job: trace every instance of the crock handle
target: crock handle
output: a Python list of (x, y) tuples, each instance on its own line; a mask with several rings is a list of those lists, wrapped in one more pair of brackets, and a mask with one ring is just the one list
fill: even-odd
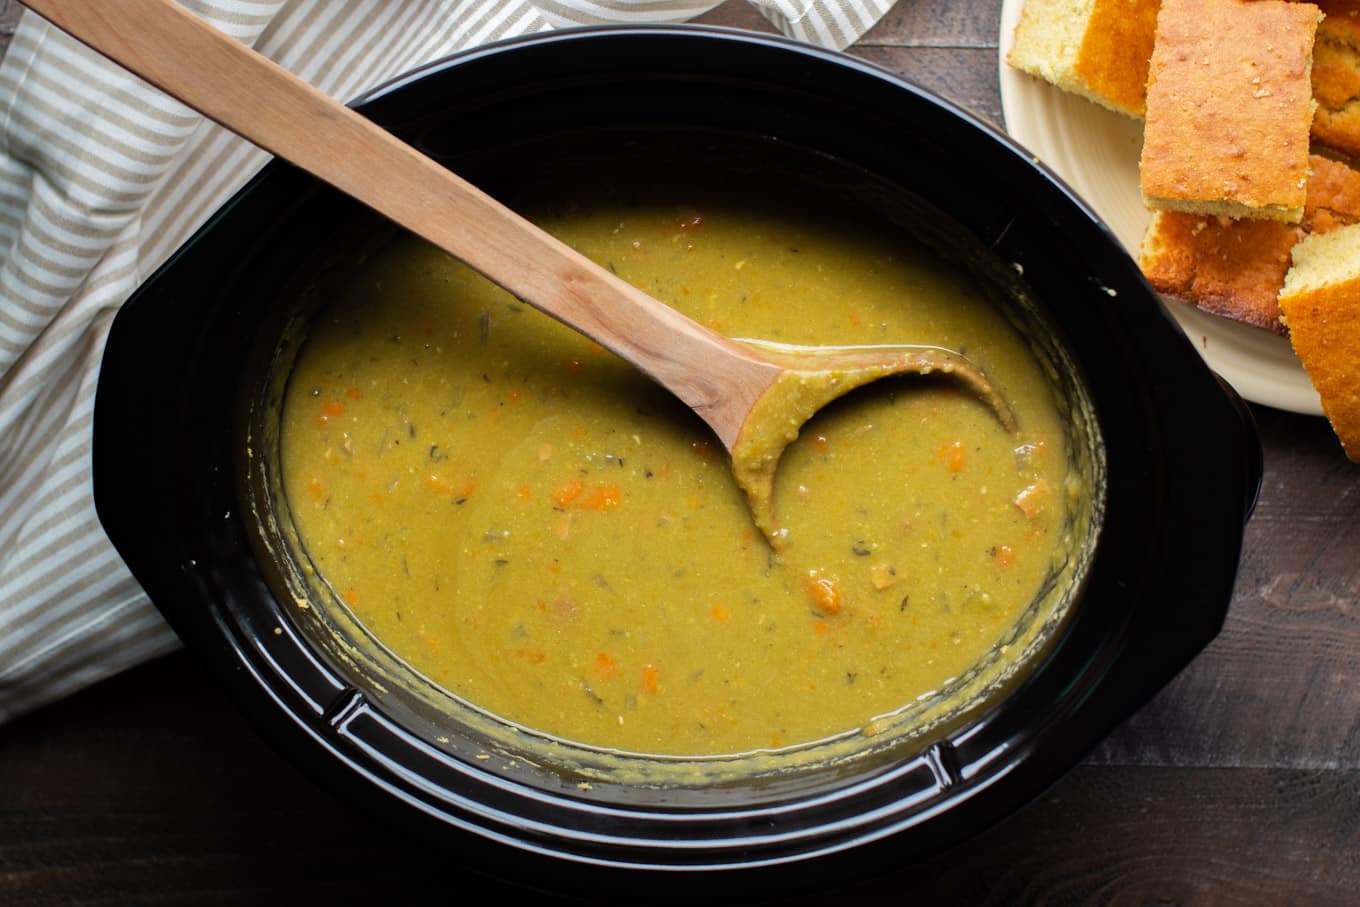
[(1262, 485), (1264, 468), (1263, 453), (1258, 425), (1249, 405), (1239, 393), (1221, 375), (1213, 374), (1240, 418), (1246, 439), (1244, 455), (1245, 465), (1244, 472), (1247, 479), (1243, 503), (1243, 523), (1247, 521), (1254, 511)]

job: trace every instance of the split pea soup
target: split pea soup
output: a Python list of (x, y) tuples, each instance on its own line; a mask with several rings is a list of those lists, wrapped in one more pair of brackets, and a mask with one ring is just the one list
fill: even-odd
[(628, 365), (415, 238), (397, 237), (352, 269), (311, 323), (285, 390), (280, 426), (281, 486), (305, 559), (333, 594), (315, 606), (339, 609), (427, 680), (481, 712), (550, 739), (627, 753), (693, 756), (779, 751), (874, 731), (958, 687), (1006, 649), (1069, 558), (1080, 487), (1052, 380), (1022, 334), (993, 305), (969, 268), (947, 261), (902, 229), (833, 200), (723, 184), (721, 193), (700, 185), (613, 173), (516, 202), (536, 222), (633, 284), (716, 330), (734, 337), (798, 344), (926, 343), (961, 351), (982, 367), (1018, 415), (1019, 434), (1006, 431), (989, 407), (944, 375), (882, 380), (831, 405), (807, 424), (779, 466), (774, 500), (788, 542), (776, 553), (757, 530), (722, 448), (700, 420)]

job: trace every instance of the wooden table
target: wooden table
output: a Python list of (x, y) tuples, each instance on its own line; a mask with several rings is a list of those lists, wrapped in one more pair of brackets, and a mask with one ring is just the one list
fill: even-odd
[[(1263, 493), (1248, 531), (1239, 585), (1224, 632), (1188, 670), (1045, 795), (1006, 821), (912, 876), (913, 903), (1360, 904), (1360, 469), (1345, 460), (1326, 422), (1257, 407), (1267, 464)], [(344, 902), (369, 896), (412, 872), (451, 902), (467, 894), (457, 877), (419, 871), (404, 845), (316, 786), (257, 737), (184, 652), (129, 673), (0, 729), (0, 904), (307, 903), (322, 896)], [(996, 47), (1000, 0), (902, 0), (853, 52), (928, 86), (1000, 124)], [(711, 12), (704, 21), (770, 30), (743, 2)], [(14, 4), (0, 0), (0, 40), (13, 28)]]

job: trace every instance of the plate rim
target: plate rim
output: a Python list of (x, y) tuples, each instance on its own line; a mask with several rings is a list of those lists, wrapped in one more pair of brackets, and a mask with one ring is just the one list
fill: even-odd
[[(1248, 401), (1303, 415), (1324, 416), (1320, 399), (1306, 371), (1294, 355), (1288, 339), (1205, 312), (1187, 304), (1158, 296), (1167, 312), (1183, 330), (1209, 367)], [(1042, 92), (1063, 92), (1058, 88), (1011, 67), (1005, 62), (1024, 0), (1003, 0), (999, 19), (997, 63), (1003, 130), (1090, 207), (1132, 255), (1129, 238), (1107, 222), (1100, 199), (1072, 184), (1084, 181), (1068, 178), (1045, 135), (1037, 132), (1023, 112), (1033, 104), (1029, 97)], [(1064, 91), (1061, 100), (1089, 104), (1097, 116), (1106, 112), (1092, 101)], [(1289, 366), (1290, 359), (1297, 367), (1297, 377)], [(1257, 355), (1270, 355), (1273, 360), (1262, 361)], [(1275, 370), (1263, 374), (1262, 367)]]

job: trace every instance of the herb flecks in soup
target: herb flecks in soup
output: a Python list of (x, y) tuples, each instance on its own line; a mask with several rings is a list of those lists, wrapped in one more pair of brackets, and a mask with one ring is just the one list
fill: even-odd
[(780, 464), (776, 491), (787, 544), (774, 553), (755, 526), (720, 446), (698, 419), (616, 358), (416, 240), (399, 241), (366, 261), (312, 327), (288, 385), (282, 428), (283, 483), (298, 534), (322, 577), (371, 634), (436, 683), (476, 706), (540, 732), (583, 743), (644, 753), (715, 754), (792, 746), (865, 727), (946, 687), (1001, 645), (1063, 554), (1069, 479), (1062, 424), (1040, 365), (968, 276), (902, 234), (860, 216), (803, 216), (747, 196), (728, 202), (670, 189), (619, 198), (601, 190), (587, 201), (538, 207), (535, 220), (646, 291), (728, 335), (797, 344), (925, 343), (961, 350), (986, 371), (1018, 415), (1020, 434), (1014, 436), (972, 392), (945, 378), (888, 378), (833, 404), (807, 424)]
[(765, 345), (757, 347), (769, 358), (792, 370), (783, 372), (756, 401), (731, 451), (732, 475), (748, 497), (754, 521), (774, 547), (782, 550), (786, 535), (778, 526), (773, 497), (777, 466), (787, 445), (795, 441), (804, 423), (832, 402), (850, 391), (879, 378), (909, 374), (955, 376), (993, 410), (1006, 428), (1015, 430), (1014, 415), (978, 368), (957, 353), (936, 348), (871, 345), (844, 347), (771, 347)]

